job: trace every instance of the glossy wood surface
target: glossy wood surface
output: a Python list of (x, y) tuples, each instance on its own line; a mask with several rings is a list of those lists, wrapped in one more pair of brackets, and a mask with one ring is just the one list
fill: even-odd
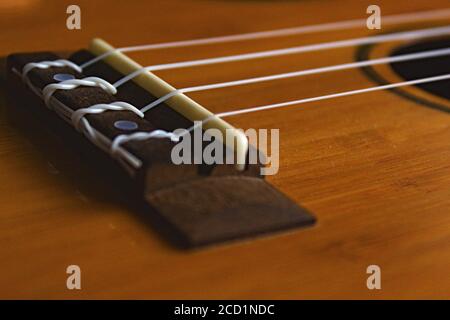
[[(374, 92), (363, 95), (313, 103), (283, 110), (276, 110), (228, 118), (229, 122), (241, 128), (280, 128), (280, 173), (267, 178), (271, 183), (317, 216), (318, 222), (313, 228), (192, 251), (180, 251), (168, 245), (152, 228), (137, 217), (131, 208), (116, 203), (111, 187), (97, 180), (86, 159), (81, 160), (62, 142), (73, 157), (63, 157), (64, 166), (58, 168), (27, 135), (23, 135), (5, 119), (3, 101), (0, 126), (0, 298), (397, 298), (450, 298), (450, 115), (414, 103), (390, 92)], [(82, 11), (82, 31), (68, 31), (65, 26), (67, 1), (5, 0), (0, 3), (0, 55), (21, 51), (72, 51), (86, 47), (92, 37), (101, 37), (117, 47), (128, 45), (198, 38), (362, 18), (370, 1), (219, 1), (195, 0), (141, 1), (78, 1)], [(373, 86), (373, 82), (358, 69), (246, 86), (190, 94), (193, 98), (214, 112), (229, 110)], [(176, 88), (317, 67), (354, 61), (356, 47), (244, 62), (157, 72)], [(153, 64), (264, 50), (372, 35), (379, 32), (357, 28), (296, 36), (189, 48), (171, 49), (129, 55), (141, 64)], [(443, 0), (378, 1), (384, 15), (444, 8), (449, 2)], [(66, 266), (78, 264), (82, 271), (82, 291), (71, 291), (66, 288)], [(368, 291), (366, 268), (373, 263), (382, 268), (382, 290)], [(383, 27), (382, 32), (406, 28), (426, 28), (450, 23), (443, 20)], [(370, 57), (383, 57), (401, 43), (391, 43), (375, 47)], [(450, 108), (449, 102), (413, 88), (407, 88), (408, 92), (433, 100)], [(401, 81), (386, 65), (376, 69), (391, 81)]]

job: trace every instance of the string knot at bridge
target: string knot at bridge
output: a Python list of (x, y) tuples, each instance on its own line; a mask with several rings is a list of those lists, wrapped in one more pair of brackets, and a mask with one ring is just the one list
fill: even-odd
[(97, 104), (92, 106), (88, 108), (79, 109), (73, 112), (71, 118), (72, 123), (75, 128), (79, 131), (84, 133), (93, 143), (101, 147), (102, 145), (100, 140), (101, 138), (97, 131), (91, 126), (89, 122), (85, 117), (85, 115), (90, 114), (99, 114), (103, 112), (108, 110), (117, 111), (129, 111), (133, 112), (143, 119), (144, 115), (140, 110), (128, 103), (119, 101), (108, 104)]
[(97, 104), (87, 108), (78, 109), (72, 113), (71, 120), (74, 127), (79, 131), (83, 131), (83, 129), (88, 132), (91, 130), (87, 129), (91, 126), (88, 121), (84, 117), (88, 114), (98, 114), (102, 113), (107, 110), (116, 111), (131, 111), (143, 119), (144, 115), (139, 109), (128, 103), (119, 101), (108, 104)]
[(22, 79), (27, 82), (27, 75), (31, 70), (35, 68), (42, 69), (47, 69), (51, 67), (69, 67), (73, 69), (79, 73), (82, 73), (82, 68), (73, 62), (69, 60), (63, 59), (57, 59), (59, 60), (50, 61), (32, 62), (28, 63), (23, 67), (22, 72)]
[(120, 135), (115, 138), (111, 144), (111, 154), (114, 155), (117, 153), (121, 145), (126, 142), (133, 140), (146, 140), (152, 138), (157, 138), (162, 139), (167, 138), (174, 142), (178, 142), (181, 137), (177, 134), (172, 132), (168, 132), (164, 130), (159, 129), (149, 132), (138, 132), (130, 134), (126, 134)]
[(107, 81), (101, 78), (95, 77), (88, 77), (81, 79), (72, 79), (60, 82), (61, 83), (53, 83), (45, 86), (43, 90), (43, 94), (44, 100), (48, 107), (50, 99), (56, 90), (71, 90), (76, 88), (80, 86), (95, 87), (99, 87), (111, 94), (114, 95), (117, 93), (117, 89), (111, 84)]

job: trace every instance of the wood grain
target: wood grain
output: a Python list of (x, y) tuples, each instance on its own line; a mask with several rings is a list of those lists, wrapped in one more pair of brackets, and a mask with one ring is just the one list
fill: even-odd
[[(448, 298), (450, 293), (450, 143), (450, 119), (448, 114), (424, 107), (389, 92), (374, 92), (367, 95), (313, 103), (302, 107), (228, 118), (237, 127), (280, 128), (280, 172), (267, 180), (317, 216), (318, 224), (312, 229), (190, 252), (179, 251), (167, 245), (135, 211), (117, 198), (113, 187), (95, 177), (95, 169), (60, 140), (61, 150), (68, 154), (56, 161), (2, 116), (0, 120), (0, 255), (0, 297), (5, 298)], [(75, 50), (86, 46), (91, 38), (100, 36), (116, 46), (204, 37), (320, 23), (364, 17), (368, 1), (351, 0), (337, 1), (131, 1), (126, 5), (109, 1), (80, 1), (83, 16), (82, 31), (68, 31), (65, 27), (65, 1), (2, 1), (0, 9), (0, 28), (10, 31), (0, 33), (0, 54), (39, 50)], [(366, 87), (374, 85), (360, 70), (347, 71), (189, 95), (212, 111), (221, 111)], [(161, 77), (176, 87), (310, 68), (353, 61), (357, 47), (273, 59), (158, 72)], [(129, 55), (144, 65), (342, 39), (373, 34), (366, 28), (275, 39), (162, 51)], [(434, 9), (448, 5), (446, 1), (434, 0), (379, 1), (383, 15)], [(377, 263), (382, 269), (382, 291), (371, 291), (366, 288), (366, 266)], [(82, 291), (66, 290), (66, 266), (76, 264), (82, 268)], [(408, 88), (410, 92), (449, 104), (415, 88)], [(389, 48), (379, 46), (372, 55), (386, 55)], [(407, 26), (416, 28), (435, 26), (435, 22)], [(397, 27), (389, 26), (381, 31), (386, 32)]]

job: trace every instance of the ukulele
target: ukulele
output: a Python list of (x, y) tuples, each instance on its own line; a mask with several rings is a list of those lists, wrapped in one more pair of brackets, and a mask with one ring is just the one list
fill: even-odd
[[(81, 1), (82, 30), (60, 30), (51, 17), (59, 7), (41, 15), (49, 20), (43, 24), (53, 36), (36, 29), (29, 33), (47, 40), (7, 49), (4, 111), (2, 120), (4, 188), (2, 206), (2, 297), (23, 298), (297, 298), (446, 297), (450, 290), (450, 281), (446, 281), (449, 264), (449, 189), (450, 8), (442, 1), (381, 2), (380, 28), (369, 28), (366, 2), (356, 1), (247, 2), (177, 1), (105, 5), (103, 14), (94, 15), (94, 5)], [(82, 270), (82, 290), (68, 290), (66, 280), (71, 264)], [(368, 278), (374, 265), (382, 272), (382, 288), (371, 288)], [(13, 19), (36, 23), (39, 18), (18, 14)], [(30, 1), (29, 12), (38, 12), (40, 6)], [(125, 15), (132, 20), (129, 24), (114, 17)]]

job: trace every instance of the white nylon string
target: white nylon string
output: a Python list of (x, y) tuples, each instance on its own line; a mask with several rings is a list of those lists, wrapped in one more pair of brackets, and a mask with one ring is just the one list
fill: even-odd
[(22, 70), (22, 77), (25, 81), (27, 79), (27, 75), (31, 70), (35, 68), (42, 69), (47, 69), (51, 67), (69, 67), (80, 73), (82, 73), (82, 68), (71, 61), (64, 59), (60, 59), (58, 60), (51, 61), (31, 62), (29, 63), (24, 66)]
[(87, 77), (82, 79), (71, 79), (67, 80), (57, 83), (53, 83), (49, 84), (43, 88), (43, 95), (46, 105), (48, 105), (50, 99), (54, 93), (58, 90), (72, 90), (80, 86), (95, 87), (99, 87), (111, 94), (114, 95), (117, 93), (117, 89), (104, 79), (96, 77)]
[(118, 136), (112, 141), (110, 149), (111, 154), (115, 155), (118, 151), (121, 145), (129, 141), (136, 140), (146, 140), (151, 138), (156, 139), (169, 139), (174, 142), (179, 142), (179, 136), (174, 133), (163, 130), (158, 129), (150, 132), (137, 132), (130, 134), (123, 134)]
[[(119, 48), (105, 53), (84, 63), (79, 67), (85, 68), (97, 62), (102, 60), (116, 52), (129, 52), (154, 50), (179, 47), (186, 47), (239, 41), (260, 39), (287, 36), (320, 32), (334, 30), (342, 30), (366, 26), (366, 19), (356, 19), (329, 23), (280, 29), (268, 31), (257, 32), (215, 37), (179, 41), (162, 43), (131, 46)], [(416, 22), (450, 17), (450, 8), (448, 9), (443, 9), (411, 13), (383, 16), (382, 21), (383, 25), (387, 25), (399, 23)]]
[(417, 38), (440, 36), (450, 34), (450, 26), (441, 27), (393, 33), (389, 34), (350, 39), (302, 46), (243, 54), (195, 60), (155, 65), (144, 67), (122, 78), (113, 84), (117, 88), (144, 72), (189, 67), (247, 60), (279, 56), (339, 48), (378, 43), (398, 40), (419, 39)]
[[(398, 40), (405, 40), (446, 35), (450, 34), (450, 26), (401, 32), (396, 33), (301, 46), (205, 59), (162, 64), (145, 67), (124, 77), (112, 85), (108, 86), (111, 91), (144, 72), (213, 64), (286, 55), (291, 54), (339, 48)], [(339, 30), (356, 27), (364, 26), (366, 19), (359, 19), (316, 25), (219, 37), (119, 48), (101, 55), (79, 66), (68, 60), (46, 61), (26, 65), (22, 71), (22, 78), (26, 79), (27, 73), (34, 68), (46, 68), (54, 66), (68, 66), (79, 72), (84, 68), (97, 62), (116, 52), (126, 52), (190, 46), (284, 36), (297, 34), (319, 32), (329, 30)], [(428, 57), (446, 55), (449, 48), (389, 58), (385, 58), (287, 73), (194, 87), (179, 89), (157, 100), (167, 99), (176, 94), (259, 82), (317, 73), (360, 67), (377, 64), (418, 59)], [(219, 113), (205, 119), (199, 124), (207, 122), (215, 118), (222, 118), (242, 114), (286, 107), (311, 102), (395, 88), (399, 87), (450, 79), (450, 74), (362, 89), (303, 99)], [(73, 119), (75, 126), (85, 132), (95, 144), (99, 142), (96, 132), (83, 116), (89, 113), (99, 113), (109, 110), (130, 110), (141, 116), (143, 111), (136, 108), (115, 103), (106, 105), (97, 105), (87, 108)], [(444, 18), (450, 16), (450, 8), (418, 13), (405, 14), (383, 17), (383, 24)], [(143, 140), (149, 138), (168, 138), (176, 142), (181, 135), (161, 130), (157, 130), (153, 132), (141, 132), (121, 136), (112, 143), (113, 154), (121, 150), (120, 144), (135, 139)], [(98, 86), (102, 87), (98, 81), (94, 83), (85, 83), (79, 82), (87, 79), (78, 79), (76, 83), (72, 83), (68, 80), (56, 87), (52, 86), (47, 87), (48, 101), (55, 90), (64, 89), (70, 90), (79, 85)], [(198, 124), (187, 130), (187, 133), (195, 129)], [(145, 111), (152, 107), (148, 104)], [(84, 123), (82, 128), (79, 123)]]
[(341, 92), (332, 94), (308, 98), (273, 104), (253, 107), (231, 111), (214, 114), (188, 129), (187, 132), (190, 132), (200, 125), (210, 121), (215, 118), (223, 118), (243, 114), (288, 107), (306, 103), (332, 99), (342, 97), (356, 95), (366, 93), (391, 89), (401, 87), (441, 81), (450, 79), (450, 73), (442, 75), (430, 77), (384, 85), (361, 89)]
[(266, 76), (239, 80), (205, 85), (196, 86), (178, 89), (171, 92), (140, 109), (140, 111), (145, 112), (153, 108), (174, 96), (181, 94), (192, 92), (196, 92), (234, 86), (244, 85), (268, 81), (277, 80), (308, 75), (317, 74), (335, 71), (344, 70), (382, 64), (401, 62), (409, 61), (427, 58), (444, 56), (450, 54), (450, 48), (443, 49), (433, 50), (422, 52), (397, 56), (343, 64), (311, 69), (297, 71), (293, 72), (277, 74)]
[(320, 101), (372, 92), (392, 89), (407, 86), (441, 81), (450, 79), (450, 73), (443, 75), (418, 79), (390, 84), (355, 90), (347, 91), (326, 95), (302, 99), (267, 105), (260, 106), (225, 112), (215, 114), (201, 121), (196, 122), (196, 124), (177, 135), (175, 132), (170, 132), (162, 130), (157, 130), (150, 132), (139, 132), (127, 135), (123, 135), (115, 142), (113, 150), (118, 147), (123, 143), (134, 140), (143, 140), (151, 138), (168, 138), (175, 142), (181, 138), (207, 122), (217, 118), (223, 118), (242, 114), (289, 107), (307, 103)]

